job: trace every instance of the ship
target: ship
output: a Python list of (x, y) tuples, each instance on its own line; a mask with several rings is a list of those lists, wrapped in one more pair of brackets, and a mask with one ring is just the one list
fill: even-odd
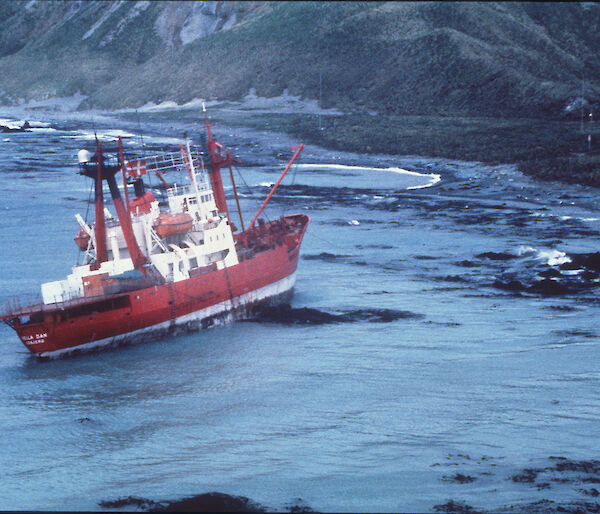
[[(40, 302), (24, 306), (18, 298), (9, 300), (0, 318), (13, 329), (28, 350), (41, 359), (171, 336), (253, 316), (264, 306), (289, 302), (293, 292), (301, 244), (310, 219), (306, 214), (286, 215), (266, 223), (261, 213), (303, 148), (303, 144), (293, 148), (294, 154), (250, 222), (245, 227), (232, 168), (237, 159), (213, 137), (209, 119), (205, 116), (205, 131), (200, 145), (192, 146), (187, 136), (177, 151), (125, 156), (121, 136), (113, 153), (103, 149), (102, 143), (96, 139), (95, 154), (84, 148), (78, 152), (78, 172), (92, 180), (94, 221), (90, 225), (80, 214), (76, 214), (79, 230), (74, 239), (84, 257), (65, 279), (42, 283)], [(239, 216), (240, 230), (231, 219), (223, 185), (222, 170), (228, 169)], [(104, 183), (107, 183), (116, 217), (104, 205)], [(159, 178), (161, 188), (149, 188), (145, 181), (151, 176)], [(122, 177), (123, 197), (117, 182), (117, 174)]]

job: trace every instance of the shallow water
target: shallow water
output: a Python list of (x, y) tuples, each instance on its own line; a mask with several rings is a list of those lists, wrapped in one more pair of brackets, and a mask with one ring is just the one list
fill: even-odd
[[(285, 509), (299, 498), (316, 511), (428, 511), (451, 500), (489, 511), (546, 499), (562, 504), (593, 499), (581, 475), (569, 482), (547, 479), (548, 487), (512, 479), (527, 468), (547, 468), (558, 455), (573, 462), (598, 458), (596, 436), (600, 414), (598, 294), (600, 207), (597, 188), (534, 182), (508, 165), (493, 166), (412, 156), (361, 155), (327, 150), (308, 145), (301, 156), (302, 167), (292, 169), (267, 210), (271, 219), (285, 213), (306, 212), (312, 220), (304, 241), (292, 309), (284, 314), (73, 358), (38, 363), (7, 326), (0, 327), (0, 406), (2, 486), (1, 509), (100, 509), (99, 502), (132, 495), (159, 501), (214, 491), (246, 496), (271, 509)], [(39, 112), (37, 118), (51, 125), (29, 133), (2, 134), (0, 141), (0, 301), (16, 294), (37, 293), (41, 282), (63, 278), (77, 260), (75, 212), (85, 215), (91, 183), (76, 173), (76, 152), (93, 144), (94, 130), (84, 116)], [(291, 153), (292, 141), (286, 136), (216, 126), (215, 133), (242, 158), (240, 186), (245, 217), (253, 215)], [(141, 145), (136, 123), (124, 118), (96, 115), (95, 130), (105, 144), (124, 134), (126, 150)], [(174, 113), (170, 119), (144, 125), (144, 143), (151, 148), (170, 145), (185, 128)], [(403, 174), (388, 168), (421, 172), (423, 176)]]

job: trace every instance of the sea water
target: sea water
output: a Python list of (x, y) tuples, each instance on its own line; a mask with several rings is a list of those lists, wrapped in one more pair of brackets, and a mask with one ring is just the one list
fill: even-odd
[[(598, 458), (597, 433), (600, 419), (598, 261), (600, 218), (599, 189), (536, 181), (522, 176), (512, 165), (493, 166), (415, 156), (362, 155), (307, 146), (264, 213), (268, 219), (302, 211), (311, 217), (299, 260), (294, 300), (286, 315), (224, 325), (202, 331), (80, 356), (41, 362), (30, 356), (9, 326), (0, 326), (0, 509), (98, 510), (102, 501), (134, 496), (161, 502), (213, 491), (248, 497), (272, 511), (300, 504), (321, 511), (433, 511), (466, 504), (484, 510), (519, 509), (543, 500), (562, 505), (593, 501), (593, 487), (599, 476), (581, 464)], [(85, 116), (38, 112), (39, 123), (31, 132), (2, 134), (0, 141), (0, 299), (38, 293), (40, 283), (64, 278), (82, 257), (74, 242), (77, 211), (91, 220), (93, 209), (88, 210), (92, 181), (77, 174), (76, 155), (82, 147), (93, 151), (96, 137), (109, 148), (121, 134), (126, 151), (178, 150), (174, 143), (183, 131), (176, 112), (158, 122), (136, 123), (121, 115), (95, 116), (93, 128)], [(242, 158), (237, 182), (246, 222), (253, 216), (292, 153), (290, 137), (223, 126), (214, 128), (217, 138)], [(240, 226), (230, 186), (225, 180), (232, 220)]]

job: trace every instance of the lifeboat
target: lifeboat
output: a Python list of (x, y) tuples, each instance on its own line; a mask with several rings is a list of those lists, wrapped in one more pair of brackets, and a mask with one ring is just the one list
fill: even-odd
[(87, 250), (90, 239), (90, 235), (81, 228), (80, 228), (75, 238), (74, 237), (75, 242), (81, 251), (85, 251)]
[(170, 214), (162, 213), (156, 220), (153, 225), (154, 229), (161, 238), (183, 233), (188, 231), (192, 228), (193, 220), (189, 214), (181, 212), (183, 213)]
[(129, 203), (129, 209), (132, 214), (141, 215), (150, 212), (152, 207), (152, 204), (155, 200), (153, 193), (148, 191), (142, 194), (144, 195), (134, 197)]

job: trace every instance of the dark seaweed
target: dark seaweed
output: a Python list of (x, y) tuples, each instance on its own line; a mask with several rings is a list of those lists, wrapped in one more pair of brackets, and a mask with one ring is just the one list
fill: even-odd
[[(133, 507), (148, 512), (268, 512), (265, 507), (254, 501), (242, 496), (234, 496), (217, 492), (211, 492), (171, 501), (162, 501), (158, 502), (148, 499), (131, 496), (124, 498), (98, 502), (103, 509), (122, 509), (126, 507)], [(304, 513), (315, 512), (301, 498), (297, 498), (293, 502), (286, 504), (285, 512), (296, 513)]]
[(303, 255), (302, 258), (304, 260), (321, 260), (325, 262), (338, 262), (343, 261), (350, 256), (346, 255), (337, 255), (326, 252), (323, 252), (317, 255)]
[(231, 496), (223, 493), (211, 492), (165, 503), (150, 509), (151, 512), (267, 512), (263, 507), (243, 496)]
[(462, 483), (460, 484), (475, 482), (476, 478), (469, 475), (465, 475), (461, 473), (456, 473), (455, 475), (449, 476), (444, 476), (443, 479), (447, 481), (457, 482), (458, 483)]
[(339, 314), (335, 314), (305, 307), (299, 308), (292, 308), (288, 303), (276, 306), (268, 306), (261, 309), (256, 316), (247, 320), (255, 322), (271, 322), (287, 324), (320, 325), (330, 323), (345, 323), (362, 321), (377, 322), (390, 322), (402, 319), (422, 319), (424, 315), (407, 311), (388, 309), (359, 309), (346, 311)]
[(100, 507), (104, 508), (113, 509), (122, 509), (123, 507), (134, 506), (138, 508), (146, 511), (150, 509), (159, 505), (158, 503), (148, 499), (130, 496), (129, 497), (117, 499), (118, 500), (105, 500), (99, 502)]
[(515, 257), (517, 256), (509, 253), (501, 252), (486, 252), (476, 255), (476, 257), (482, 259), (486, 259), (502, 261), (506, 261), (517, 258)]
[(217, 492), (211, 492), (181, 499), (182, 500), (156, 502), (148, 499), (135, 497), (131, 496), (111, 501), (102, 501), (98, 504), (103, 508), (120, 509), (124, 507), (134, 507), (149, 512), (266, 512), (263, 507), (248, 498), (240, 496), (233, 496)]
[(432, 508), (435, 512), (450, 513), (469, 513), (474, 514), (480, 512), (471, 506), (465, 503), (457, 502), (451, 500), (444, 504), (436, 505)]

